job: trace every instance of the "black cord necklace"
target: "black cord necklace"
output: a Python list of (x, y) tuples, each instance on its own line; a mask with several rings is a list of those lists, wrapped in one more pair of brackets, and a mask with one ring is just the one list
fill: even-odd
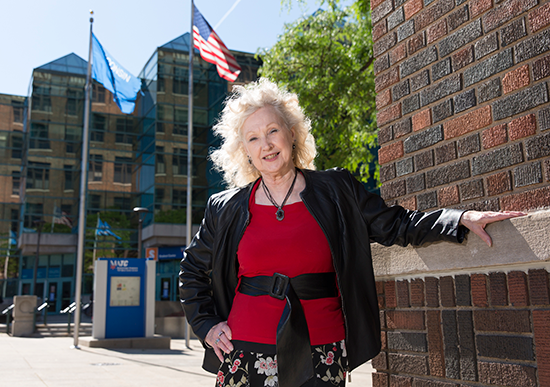
[(281, 205), (279, 206), (275, 201), (269, 191), (262, 178), (262, 186), (265, 193), (270, 202), (277, 208), (276, 215), (276, 219), (281, 222), (284, 218), (285, 214), (283, 208), (283, 207), (290, 196), (293, 190), (296, 180), (298, 172), (296, 171), (295, 170), (295, 175), (289, 190), (286, 195)]

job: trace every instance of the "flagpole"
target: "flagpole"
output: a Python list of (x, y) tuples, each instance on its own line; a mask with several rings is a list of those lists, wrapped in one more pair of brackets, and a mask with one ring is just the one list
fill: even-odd
[(86, 210), (85, 206), (86, 202), (87, 180), (88, 154), (89, 121), (90, 113), (91, 76), (92, 54), (93, 11), (90, 10), (90, 26), (89, 51), (87, 73), (85, 91), (85, 102), (84, 121), (82, 139), (82, 152), (81, 165), (80, 188), (79, 214), (78, 227), (77, 259), (76, 272), (75, 295), (75, 301), (76, 307), (74, 321), (74, 335), (73, 348), (79, 349), (79, 334), (81, 311), (80, 305), (81, 301), (81, 296), (82, 278), (84, 250), (85, 226)]
[(96, 228), (94, 232), (94, 238), (93, 257), (93, 264), (95, 265), (96, 258), (97, 242), (97, 231), (99, 228), (99, 223), (100, 219), (99, 214), (98, 212), (98, 216), (96, 224)]
[[(191, 0), (191, 17), (189, 41), (189, 65), (188, 70), (189, 74), (188, 83), (188, 131), (187, 135), (188, 139), (187, 162), (187, 197), (186, 220), (186, 245), (189, 246), (191, 240), (192, 228), (192, 189), (193, 167), (192, 162), (193, 158), (193, 77), (194, 36), (194, 5), (193, 0)], [(186, 347), (190, 349), (190, 329), (188, 321), (186, 316)]]

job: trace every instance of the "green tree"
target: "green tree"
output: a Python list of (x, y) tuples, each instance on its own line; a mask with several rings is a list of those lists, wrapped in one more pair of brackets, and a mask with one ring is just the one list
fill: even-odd
[[(341, 9), (337, 0), (320, 1), (328, 6), (327, 10), (320, 10), (312, 15), (285, 26), (285, 32), (272, 48), (258, 51), (263, 63), (260, 74), (284, 86), (289, 90), (298, 94), (303, 109), (312, 122), (312, 133), (316, 140), (318, 151), (316, 162), (317, 168), (324, 169), (338, 166), (344, 167), (357, 174), (360, 179), (365, 181), (370, 177), (379, 180), (378, 166), (369, 172), (369, 165), (375, 164), (375, 152), (377, 145), (375, 100), (370, 10), (369, 1), (356, 1), (352, 6)], [(292, 0), (283, 0), (282, 4), (290, 7)]]

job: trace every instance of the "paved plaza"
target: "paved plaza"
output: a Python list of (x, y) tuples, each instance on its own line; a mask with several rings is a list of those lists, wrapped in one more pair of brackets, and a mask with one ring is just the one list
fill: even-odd
[[(82, 347), (78, 349), (72, 349), (73, 337), (34, 337), (30, 338), (12, 337), (0, 332), (0, 386), (35, 387), (82, 387), (165, 386), (177, 386), (194, 387), (215, 385), (215, 377), (201, 369), (203, 349), (198, 340), (192, 340), (189, 350), (185, 345), (185, 340), (172, 339), (170, 350), (109, 349)], [(368, 363), (352, 372), (352, 382), (348, 386), (372, 387), (372, 366)]]

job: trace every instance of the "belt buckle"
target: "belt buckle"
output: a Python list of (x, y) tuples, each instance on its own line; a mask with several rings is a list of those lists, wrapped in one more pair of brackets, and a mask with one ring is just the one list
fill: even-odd
[(288, 276), (279, 273), (275, 273), (272, 277), (272, 282), (270, 287), (269, 296), (282, 300), (286, 297), (286, 290), (288, 286), (290, 279)]

